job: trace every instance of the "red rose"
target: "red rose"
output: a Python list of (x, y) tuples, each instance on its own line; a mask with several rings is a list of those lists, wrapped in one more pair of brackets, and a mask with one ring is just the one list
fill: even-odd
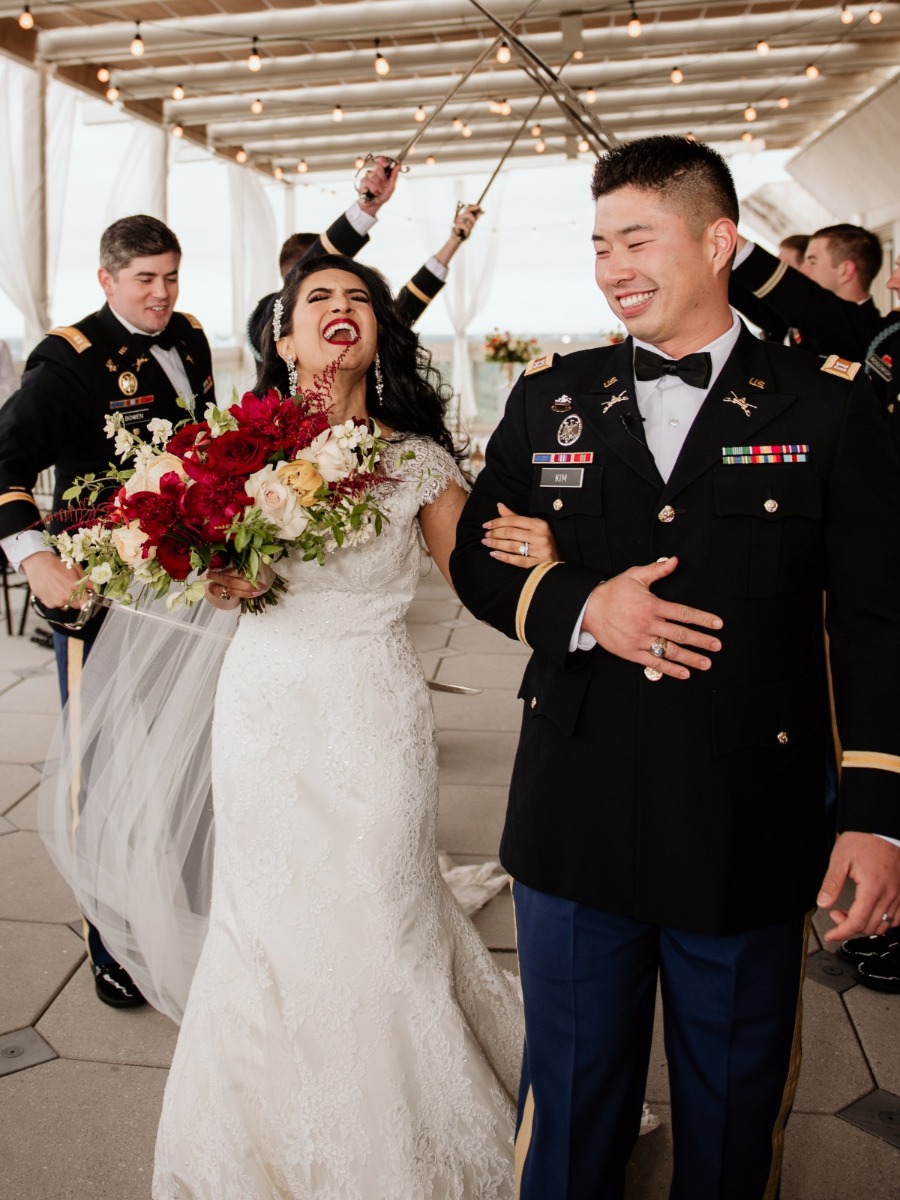
[(185, 525), (207, 542), (221, 541), (232, 522), (252, 501), (244, 489), (242, 480), (221, 478), (198, 483), (184, 490), (180, 503), (180, 512)]
[(199, 423), (189, 423), (183, 426), (172, 435), (166, 443), (165, 450), (170, 453), (183, 458), (186, 452), (203, 445), (210, 440), (210, 435), (208, 423), (204, 421)]
[(184, 483), (176, 473), (169, 472), (160, 479), (160, 493), (144, 492), (137, 492), (129, 496), (123, 495), (121, 501), (121, 509), (128, 521), (137, 520), (142, 530), (154, 542), (161, 538), (177, 524), (179, 499), (185, 489)]
[(241, 431), (229, 431), (210, 441), (206, 446), (206, 465), (209, 470), (226, 475), (248, 475), (260, 469), (265, 463), (268, 456), (268, 447), (260, 437)]
[(191, 548), (186, 542), (167, 536), (160, 539), (156, 546), (156, 559), (174, 580), (184, 580), (191, 571)]

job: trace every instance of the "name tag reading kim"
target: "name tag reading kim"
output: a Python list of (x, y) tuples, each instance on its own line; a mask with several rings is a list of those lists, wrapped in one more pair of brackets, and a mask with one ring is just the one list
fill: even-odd
[(541, 470), (540, 487), (560, 487), (579, 488), (583, 486), (584, 467), (546, 467)]

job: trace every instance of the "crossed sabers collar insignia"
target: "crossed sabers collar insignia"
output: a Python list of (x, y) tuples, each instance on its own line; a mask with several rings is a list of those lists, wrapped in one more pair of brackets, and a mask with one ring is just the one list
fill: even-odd
[(624, 391), (601, 403), (601, 411), (604, 416), (609, 410), (617, 404), (624, 401), (628, 401), (630, 398), (627, 393)]
[(752, 411), (759, 407), (751, 403), (744, 397), (738, 396), (733, 388), (729, 395), (723, 398), (723, 402), (735, 405), (739, 407), (746, 417), (750, 417)]

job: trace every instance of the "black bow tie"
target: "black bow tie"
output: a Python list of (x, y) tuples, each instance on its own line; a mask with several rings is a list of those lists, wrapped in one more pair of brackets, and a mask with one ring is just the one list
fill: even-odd
[(638, 345), (635, 349), (634, 361), (635, 375), (637, 380), (647, 380), (659, 378), (663, 375), (676, 375), (689, 385), (701, 389), (707, 388), (710, 382), (712, 370), (711, 355), (707, 352), (692, 353), (676, 360), (664, 358)]
[(175, 344), (175, 336), (170, 324), (157, 335), (152, 336), (144, 333), (128, 333), (128, 346), (147, 352), (157, 347), (163, 350), (170, 350)]

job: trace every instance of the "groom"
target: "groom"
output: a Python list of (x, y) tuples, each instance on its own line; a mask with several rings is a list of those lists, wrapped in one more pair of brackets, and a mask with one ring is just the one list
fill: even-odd
[[(520, 694), (526, 704), (500, 855), (513, 878), (527, 1027), (516, 1151), (523, 1200), (621, 1200), (625, 1168), (639, 1128), (658, 979), (662, 990), (674, 1144), (673, 1200), (761, 1200), (778, 1195), (784, 1130), (800, 1065), (799, 1003), (810, 911), (816, 903), (832, 912), (831, 942), (887, 929), (900, 912), (900, 737), (893, 691), (900, 672), (900, 548), (875, 515), (900, 511), (900, 465), (858, 363), (813, 357), (752, 338), (727, 303), (739, 208), (728, 167), (714, 150), (679, 137), (651, 137), (611, 150), (594, 170), (596, 279), (608, 303), (632, 335), (623, 345), (534, 360), (516, 386), (461, 520), (451, 568), (460, 596), (474, 614), (533, 648)], [(499, 501), (552, 522), (562, 561), (521, 573), (488, 554), (481, 541)], [(826, 769), (832, 748), (822, 616), (825, 591), (831, 672), (843, 757), (836, 841), (825, 823)], [(857, 890), (848, 912), (835, 908), (842, 886), (852, 878)]]

